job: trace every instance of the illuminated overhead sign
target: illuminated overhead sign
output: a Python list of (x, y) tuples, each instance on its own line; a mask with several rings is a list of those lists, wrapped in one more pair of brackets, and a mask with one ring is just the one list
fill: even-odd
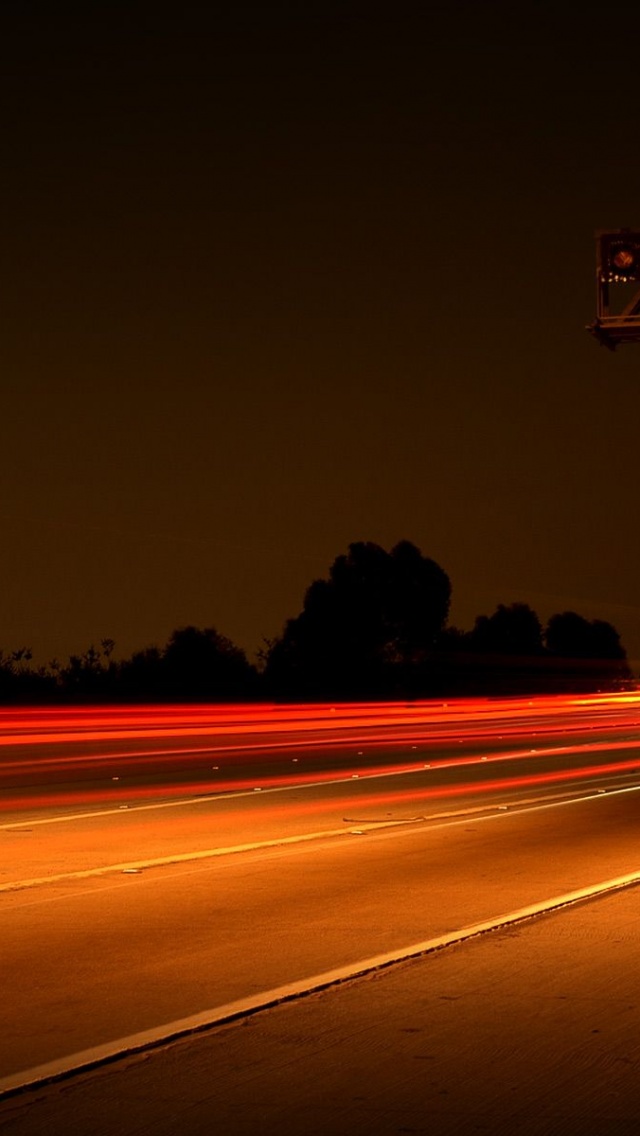
[(621, 283), (640, 280), (640, 234), (632, 233), (627, 234), (623, 231), (615, 235), (609, 233), (600, 235), (601, 248), (600, 253), (600, 273), (603, 281), (609, 283)]
[(620, 288), (616, 286), (640, 283), (640, 231), (627, 229), (600, 231), (596, 232), (596, 319), (587, 328), (601, 344), (613, 350), (621, 343), (640, 341), (640, 289)]

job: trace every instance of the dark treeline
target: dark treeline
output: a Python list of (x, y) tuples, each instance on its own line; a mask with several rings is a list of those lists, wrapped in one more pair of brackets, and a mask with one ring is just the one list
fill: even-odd
[(480, 694), (487, 695), (556, 692), (587, 692), (625, 688), (633, 679), (618, 632), (609, 622), (586, 619), (572, 610), (552, 615), (545, 628), (527, 603), (499, 604), (494, 614), (478, 616), (472, 629), (465, 632), (448, 624), (452, 585), (446, 572), (407, 540), (387, 552), (375, 543), (357, 542), (334, 561), (327, 579), (315, 580), (306, 591), (302, 611), (286, 623), (281, 636), (266, 642), (255, 667), (242, 650), (213, 628), (186, 627), (175, 630), (164, 647), (149, 646), (120, 661), (113, 657), (115, 643), (108, 639), (61, 664), (55, 660), (45, 667), (34, 668), (28, 648), (0, 654), (0, 699), (1, 703), (218, 701), (286, 700), (301, 701), (404, 699)]

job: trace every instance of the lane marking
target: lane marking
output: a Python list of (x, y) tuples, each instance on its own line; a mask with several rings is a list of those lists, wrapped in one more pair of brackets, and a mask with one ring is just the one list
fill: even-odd
[[(23, 829), (29, 827), (99, 818), (114, 815), (131, 814), (139, 812), (204, 804), (224, 800), (229, 800), (254, 796), (255, 788), (248, 790), (230, 790), (214, 794), (202, 795), (141, 805), (124, 805), (83, 813), (73, 813), (41, 818), (12, 822), (0, 825), (0, 831)], [(342, 784), (351, 784), (354, 775), (346, 777), (337, 777), (330, 780), (315, 782), (299, 782), (287, 785), (261, 787), (261, 793), (269, 794), (328, 788)], [(357, 779), (364, 781), (404, 776), (424, 772), (424, 765), (417, 768), (398, 769), (376, 773), (357, 775)]]
[(472, 924), (436, 937), (324, 972), (181, 1019), (63, 1057), (0, 1079), (0, 1100), (66, 1079), (138, 1053), (147, 1052), (246, 1018), (280, 1005), (295, 1001), (401, 963), (424, 957), (481, 936), (590, 899), (640, 883), (640, 870), (523, 907), (490, 919)]
[[(347, 835), (351, 832), (348, 827), (277, 838), (270, 840), (202, 850), (190, 853), (178, 853), (155, 859), (119, 863), (65, 873), (9, 882), (0, 885), (0, 893), (22, 890), (40, 885), (94, 877), (110, 873), (130, 873), (152, 868), (272, 848), (308, 841)], [(415, 823), (410, 820), (388, 821), (382, 822), (370, 822), (363, 826), (367, 831)]]
[[(468, 756), (461, 760), (436, 760), (430, 764), (421, 763), (403, 768), (338, 777), (320, 781), (296, 782), (285, 785), (260, 786), (260, 791), (266, 793), (294, 792), (309, 789), (322, 789), (341, 784), (347, 784), (355, 778), (369, 780), (407, 776), (424, 773), (427, 769), (434, 772), (469, 765), (506, 762), (534, 756), (540, 758), (606, 749), (612, 751), (631, 748), (640, 748), (637, 738), (615, 743), (585, 743), (579, 746), (554, 746), (538, 750), (524, 749), (494, 754), (490, 756)], [(126, 812), (131, 813), (143, 811), (190, 806), (222, 800), (252, 796), (255, 788), (224, 791), (153, 802), (142, 805), (123, 804), (81, 813), (67, 813), (49, 817), (21, 820), (0, 825), (0, 831), (8, 831), (22, 828), (90, 819)], [(369, 743), (374, 747), (386, 746), (389, 742), (383, 739)], [(113, 781), (119, 781), (120, 777), (112, 777)]]
[[(198, 804), (207, 804), (213, 801), (232, 801), (244, 796), (252, 796), (256, 792), (255, 788), (239, 788), (239, 790), (227, 790), (222, 793), (214, 793), (183, 797), (177, 801), (154, 801), (150, 804), (118, 804), (114, 809), (98, 809), (92, 812), (71, 812), (55, 817), (40, 817), (33, 820), (14, 820), (5, 825), (0, 825), (0, 832), (10, 832), (11, 829), (32, 828), (36, 825), (60, 825), (75, 820), (93, 820), (98, 817), (114, 817), (126, 812), (148, 812), (158, 809), (181, 809), (187, 805)], [(368, 774), (351, 774), (347, 777), (337, 777), (319, 782), (294, 782), (290, 785), (268, 785), (260, 788), (260, 793), (295, 793), (316, 788), (330, 788), (335, 785), (350, 785), (355, 778), (359, 780), (379, 780), (383, 777), (406, 777), (424, 772), (425, 767), (421, 765), (406, 769), (394, 769)]]
[[(536, 811), (530, 806), (536, 806), (540, 808), (547, 805), (577, 802), (592, 799), (597, 795), (614, 795), (620, 792), (627, 791), (631, 788), (640, 789), (639, 785), (617, 789), (598, 789), (596, 794), (585, 789), (583, 796), (576, 796), (574, 791), (569, 791), (554, 793), (550, 795), (526, 798), (520, 800), (510, 801), (505, 804), (485, 804), (437, 813), (422, 814), (405, 818), (407, 820), (429, 822), (441, 820), (448, 820), (455, 821), (459, 818), (475, 819), (477, 815), (500, 809), (508, 809), (515, 812), (522, 811)], [(367, 819), (360, 819), (352, 817), (344, 817), (345, 821), (352, 824), (361, 823), (372, 823)], [(446, 827), (444, 824), (432, 827)]]
[[(111, 873), (137, 873), (143, 870), (270, 849), (353, 834), (349, 827), (306, 833), (231, 846), (226, 846), (187, 853), (177, 853), (161, 858), (118, 863), (53, 875), (11, 881), (0, 885), (0, 893), (9, 893), (44, 885), (102, 876)], [(540, 811), (595, 800), (602, 800), (626, 793), (640, 791), (640, 784), (561, 800), (546, 800), (543, 804), (530, 805), (526, 802), (510, 805), (486, 804), (485, 815), (478, 816), (476, 809), (467, 813), (435, 814), (433, 818), (423, 815), (395, 820), (375, 821), (360, 821), (345, 817), (345, 825), (358, 825), (360, 834), (386, 829), (409, 829), (416, 824), (427, 824), (430, 832), (467, 823), (471, 820), (475, 823)], [(428, 824), (431, 819), (441, 820), (439, 824)], [(457, 819), (442, 820), (449, 815)]]

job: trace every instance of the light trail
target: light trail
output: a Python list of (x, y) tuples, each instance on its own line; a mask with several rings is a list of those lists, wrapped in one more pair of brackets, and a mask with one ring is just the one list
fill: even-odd
[[(477, 765), (481, 762), (523, 761), (522, 774), (491, 785), (494, 789), (559, 780), (639, 769), (640, 760), (528, 775), (524, 763), (552, 756), (562, 759), (599, 752), (639, 748), (640, 694), (579, 697), (554, 695), (527, 699), (468, 699), (446, 702), (273, 706), (260, 704), (224, 706), (169, 706), (0, 709), (0, 790), (3, 809), (76, 806), (80, 804), (159, 799), (169, 796), (218, 795), (285, 787), (308, 787), (354, 779), (365, 780)], [(135, 747), (124, 752), (86, 753), (87, 744), (117, 740)], [(186, 739), (186, 747), (135, 748), (139, 739)], [(488, 782), (467, 781), (450, 788), (454, 794), (487, 791)], [(407, 791), (414, 799), (445, 790), (415, 788)], [(376, 762), (375, 752), (395, 750), (391, 761)], [(207, 736), (211, 744), (193, 746), (192, 736)], [(160, 784), (136, 784), (136, 779), (153, 776)], [(63, 754), (51, 753), (51, 745), (66, 747)], [(483, 743), (502, 746), (484, 754)], [(460, 745), (473, 747), (472, 754), (461, 754)], [(525, 737), (537, 745), (516, 746)], [(222, 766), (208, 764), (221, 758)]]
[[(12, 739), (0, 751), (0, 798), (3, 857), (0, 874), (4, 919), (3, 966), (6, 973), (3, 1030), (6, 1069), (31, 1068), (48, 1059), (192, 1013), (239, 995), (420, 940), (604, 879), (615, 879), (636, 868), (634, 836), (640, 803), (640, 699), (565, 698), (343, 707), (190, 707), (0, 713), (0, 731)], [(127, 728), (158, 731), (143, 741), (127, 735)], [(100, 724), (120, 734), (116, 743), (102, 738)], [(183, 727), (201, 733), (163, 736)]]
[(525, 729), (530, 718), (555, 714), (593, 718), (612, 712), (617, 719), (625, 708), (633, 714), (636, 726), (640, 712), (640, 695), (594, 695), (587, 699), (561, 695), (541, 696), (531, 699), (461, 699), (455, 702), (350, 703), (337, 705), (311, 704), (281, 706), (258, 704), (186, 706), (182, 705), (115, 707), (0, 709), (0, 745), (27, 745), (51, 742), (103, 741), (113, 738), (159, 737), (213, 732), (223, 735), (238, 729), (245, 733), (266, 732), (284, 733), (302, 728), (326, 731), (347, 726), (376, 727), (413, 724), (431, 727), (435, 724), (472, 723), (475, 730), (487, 719), (514, 728), (519, 719)]
[[(479, 757), (439, 763), (431, 767), (422, 763), (412, 766), (391, 765), (386, 767), (345, 769), (340, 772), (286, 774), (264, 778), (258, 787), (253, 779), (247, 780), (240, 777), (217, 781), (207, 780), (190, 784), (189, 796), (183, 803), (202, 803), (230, 796), (337, 785), (362, 781), (363, 800), (366, 805), (389, 804), (487, 793), (533, 786), (551, 785), (569, 781), (580, 782), (604, 776), (640, 771), (640, 754), (634, 759), (532, 774), (523, 772), (512, 777), (479, 782), (468, 779), (458, 784), (428, 788), (413, 784), (410, 788), (373, 794), (366, 783), (385, 778), (422, 774), (430, 768), (436, 771), (462, 766), (490, 765), (499, 762), (591, 753), (601, 750), (640, 749), (640, 741), (615, 745), (600, 743)], [(3, 796), (3, 807), (18, 810), (26, 808), (77, 806), (88, 801), (113, 805), (117, 801), (153, 800), (164, 801), (168, 796), (184, 794), (184, 783), (164, 783), (158, 786), (131, 786), (119, 784), (104, 788), (63, 793), (48, 792), (40, 797)], [(313, 810), (335, 809), (338, 803), (335, 798), (323, 804), (315, 801)], [(296, 812), (304, 812), (306, 806), (296, 803)]]

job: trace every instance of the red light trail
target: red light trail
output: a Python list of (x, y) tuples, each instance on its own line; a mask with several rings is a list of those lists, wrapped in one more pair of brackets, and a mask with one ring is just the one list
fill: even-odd
[[(532, 773), (531, 762), (542, 757), (564, 759), (604, 752), (640, 749), (640, 695), (627, 694), (584, 697), (551, 696), (528, 699), (471, 699), (449, 702), (274, 706), (270, 705), (172, 706), (0, 709), (0, 792), (4, 809), (130, 803), (165, 799), (255, 792), (422, 773), (489, 763), (523, 761), (522, 772), (513, 777), (425, 787), (417, 784), (384, 794), (384, 801), (417, 800), (543, 784), (638, 770), (640, 758)], [(102, 745), (116, 741), (123, 748), (91, 753), (85, 747)], [(368, 804), (382, 798), (372, 786), (366, 790)], [(145, 738), (148, 744), (141, 750), (134, 744)], [(164, 739), (174, 741), (169, 747), (161, 747)]]

